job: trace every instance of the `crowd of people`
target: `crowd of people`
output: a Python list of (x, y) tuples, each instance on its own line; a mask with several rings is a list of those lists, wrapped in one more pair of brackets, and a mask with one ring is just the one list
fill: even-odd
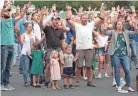
[[(78, 11), (67, 4), (65, 7), (65, 16), (61, 17), (60, 11), (56, 9), (56, 4), (53, 5), (50, 11), (48, 8), (44, 7), (40, 9), (35, 9), (33, 13), (28, 11), (28, 9), (31, 5), (31, 1), (24, 5), (24, 7), (17, 10), (16, 13), (12, 13), (12, 10), (10, 6), (9, 0), (5, 0), (3, 8), (0, 10), (1, 16), (1, 90), (3, 91), (12, 90), (16, 89), (9, 85), (10, 83), (10, 75), (11, 65), (16, 65), (17, 55), (18, 55), (20, 61), (19, 68), (19, 73), (23, 75), (23, 83), (25, 87), (31, 86), (36, 87), (41, 87), (41, 83), (43, 82), (45, 88), (49, 88), (50, 82), (52, 90), (60, 89), (58, 85), (59, 80), (63, 79), (63, 86), (65, 89), (72, 88), (80, 86), (80, 77), (87, 81), (87, 86), (96, 87), (93, 81), (93, 78), (101, 79), (103, 77), (110, 77), (108, 70), (111, 63), (113, 82), (113, 87), (117, 87), (117, 92), (123, 93), (134, 92), (135, 90), (131, 88), (131, 79), (130, 77), (131, 63), (132, 57), (134, 62), (136, 69), (138, 65), (138, 58), (136, 52), (136, 42), (138, 31), (138, 17), (134, 6), (131, 6), (131, 10), (127, 10), (120, 6), (114, 7), (110, 10), (106, 10), (106, 9), (103, 3), (101, 4), (100, 13), (96, 13), (95, 10), (91, 11), (91, 7), (88, 7), (89, 11), (84, 11), (82, 6)], [(96, 73), (96, 64), (98, 69), (98, 76)], [(127, 90), (121, 89), (125, 86), (129, 89)], [(102, 76), (102, 72), (104, 72), (104, 76)], [(74, 15), (72, 11), (75, 11)], [(72, 82), (75, 81), (75, 84)], [(75, 76), (75, 80), (73, 79)]]

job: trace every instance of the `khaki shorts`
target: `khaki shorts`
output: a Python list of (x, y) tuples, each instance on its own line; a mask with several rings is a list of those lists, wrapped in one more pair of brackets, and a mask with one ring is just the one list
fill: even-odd
[(52, 51), (56, 51), (60, 53), (62, 51), (61, 48), (54, 49), (50, 48), (52, 49), (47, 49), (46, 59), (50, 59), (50, 56)]
[(93, 51), (95, 50), (91, 49), (87, 49), (85, 50), (78, 50), (75, 52), (80, 54), (79, 55), (77, 62), (76, 67), (83, 67), (83, 63), (85, 59), (85, 66), (87, 67), (91, 67), (91, 65), (93, 57)]

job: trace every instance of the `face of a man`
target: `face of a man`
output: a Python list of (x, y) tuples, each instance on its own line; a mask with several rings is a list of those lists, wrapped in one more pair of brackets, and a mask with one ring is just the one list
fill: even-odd
[(59, 21), (61, 20), (57, 19), (54, 19), (53, 18), (52, 23), (54, 26), (54, 27), (58, 27), (59, 25)]
[(6, 19), (10, 18), (11, 14), (10, 11), (11, 13), (11, 9), (7, 9), (5, 10), (4, 11), (4, 18)]
[(88, 18), (87, 15), (82, 15), (80, 19), (81, 19), (81, 23), (84, 25), (88, 24), (87, 23)]

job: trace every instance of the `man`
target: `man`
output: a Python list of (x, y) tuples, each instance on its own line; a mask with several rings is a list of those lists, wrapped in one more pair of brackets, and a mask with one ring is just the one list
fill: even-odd
[[(64, 39), (64, 35), (62, 30), (58, 28), (59, 26), (60, 17), (56, 16), (53, 16), (51, 20), (51, 26), (47, 26), (46, 24), (43, 24), (43, 18), (45, 13), (46, 12), (42, 11), (42, 14), (40, 22), (42, 23), (40, 23), (42, 27), (45, 34), (47, 47), (47, 54), (45, 60), (46, 58), (46, 65), (47, 63), (46, 70), (46, 81), (45, 86), (48, 87), (49, 78), (50, 70), (49, 72), (50, 65), (49, 67), (50, 63), (50, 55), (53, 50), (58, 50), (56, 51), (61, 52), (61, 46)], [(61, 62), (61, 57), (60, 60)], [(55, 11), (54, 9), (53, 11)]]
[(21, 13), (21, 14), (14, 18), (11, 18), (11, 10), (9, 6), (5, 6), (7, 5), (7, 2), (4, 2), (4, 5), (1, 13), (1, 17), (2, 15), (3, 17), (1, 20), (1, 29), (2, 27), (1, 34), (1, 90), (3, 91), (16, 89), (12, 87), (9, 84), (10, 71), (11, 67), (11, 63), (13, 62), (14, 46), (15, 39), (14, 36), (14, 24), (23, 17), (27, 10), (31, 4), (31, 2), (29, 2), (26, 6), (25, 4), (24, 9)]
[(86, 14), (82, 14), (80, 18), (80, 25), (79, 23), (75, 23), (75, 22), (71, 20), (71, 6), (67, 5), (66, 8), (66, 19), (67, 21), (71, 26), (75, 28), (76, 34), (76, 48), (77, 52), (79, 55), (77, 67), (76, 76), (76, 86), (79, 86), (79, 81), (81, 70), (83, 66), (83, 61), (85, 58), (87, 70), (87, 73), (88, 79), (87, 86), (97, 87), (92, 83), (92, 74), (91, 67), (93, 52), (92, 37), (92, 33), (94, 29), (94, 26), (97, 25), (102, 22), (104, 17), (105, 11), (102, 7), (101, 9), (101, 13), (99, 18), (97, 18), (95, 22), (92, 22), (88, 23), (88, 18)]

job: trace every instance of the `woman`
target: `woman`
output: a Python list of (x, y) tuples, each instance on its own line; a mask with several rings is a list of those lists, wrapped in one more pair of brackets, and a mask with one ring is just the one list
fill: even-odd
[(23, 46), (21, 51), (21, 55), (22, 54), (20, 59), (20, 63), (22, 63), (23, 67), (23, 72), (24, 86), (28, 86), (28, 72), (29, 68), (30, 58), (29, 59), (28, 54), (32, 53), (31, 52), (31, 47), (33, 43), (35, 40), (35, 36), (32, 32), (32, 24), (28, 22), (27, 21), (24, 25), (26, 30), (26, 32), (20, 36), (20, 42)]
[[(117, 23), (115, 25), (115, 30), (107, 31), (106, 26), (105, 27), (104, 31), (103, 29), (104, 34), (107, 34), (105, 35), (111, 36), (111, 42), (109, 46), (108, 53), (108, 55), (111, 55), (111, 57), (114, 63), (113, 65), (115, 72), (115, 78), (117, 85), (117, 89), (118, 89), (117, 91), (121, 93), (128, 93), (129, 90), (130, 92), (134, 92), (134, 91), (130, 86), (130, 63), (129, 59), (130, 53), (129, 36), (133, 35), (138, 34), (138, 29), (136, 29), (136, 32), (131, 31), (123, 30), (123, 22), (119, 21), (117, 21)], [(120, 64), (121, 64), (125, 73), (126, 85), (128, 87), (128, 91), (126, 91), (121, 89), (123, 88), (120, 86)]]
[(97, 52), (98, 54), (98, 62), (99, 60), (98, 68), (99, 74), (98, 72), (98, 77), (96, 78), (102, 78), (102, 73), (101, 75), (102, 69), (102, 67), (104, 63), (104, 59), (105, 61), (105, 72), (104, 77), (109, 77), (108, 73), (106, 72), (108, 72), (109, 64), (110, 59), (106, 52), (108, 47), (108, 36), (104, 35), (101, 29), (101, 28), (105, 26), (101, 25), (99, 28), (98, 32), (94, 32), (96, 36), (96, 40), (98, 44)]

